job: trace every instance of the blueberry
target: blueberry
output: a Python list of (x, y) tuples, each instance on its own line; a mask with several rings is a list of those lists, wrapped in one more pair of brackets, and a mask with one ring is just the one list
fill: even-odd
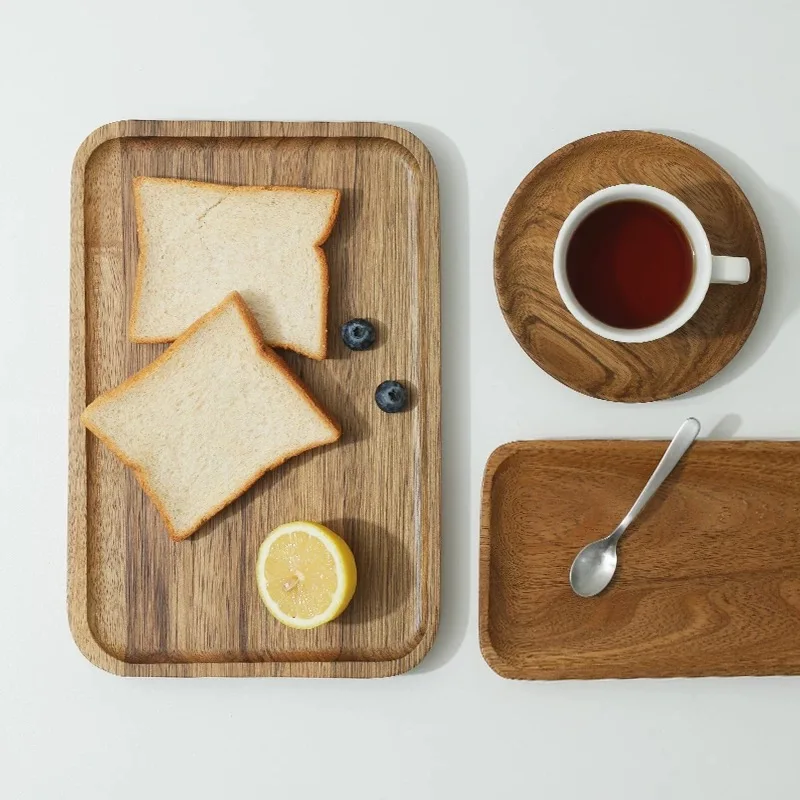
[(389, 413), (395, 413), (401, 411), (406, 407), (407, 401), (407, 392), (404, 386), (399, 382), (392, 380), (388, 380), (381, 383), (377, 388), (375, 395), (375, 399), (378, 406), (382, 411)]
[(374, 344), (376, 337), (375, 328), (368, 320), (357, 318), (349, 321), (342, 325), (341, 330), (341, 335), (345, 344), (349, 349), (357, 351), (362, 351), (369, 348)]

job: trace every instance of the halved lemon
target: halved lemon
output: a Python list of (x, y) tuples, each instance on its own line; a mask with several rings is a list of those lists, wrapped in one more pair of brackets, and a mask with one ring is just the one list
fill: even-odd
[(280, 525), (268, 535), (259, 548), (257, 560), (256, 576), (259, 593), (269, 612), (282, 623), (293, 628), (310, 629), (329, 622), (339, 616), (348, 605), (355, 591), (357, 577), (355, 561), (351, 550), (342, 538), (322, 524), (305, 521), (298, 521)]

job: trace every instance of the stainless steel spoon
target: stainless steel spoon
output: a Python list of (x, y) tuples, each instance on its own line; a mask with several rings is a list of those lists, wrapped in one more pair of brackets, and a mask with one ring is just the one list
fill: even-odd
[(614, 531), (609, 535), (585, 546), (576, 556), (570, 569), (569, 577), (571, 586), (575, 593), (583, 597), (590, 597), (596, 595), (605, 589), (613, 577), (617, 564), (617, 544), (619, 540), (673, 470), (693, 443), (700, 431), (700, 423), (695, 418), (688, 418), (680, 427), (655, 470), (631, 509)]

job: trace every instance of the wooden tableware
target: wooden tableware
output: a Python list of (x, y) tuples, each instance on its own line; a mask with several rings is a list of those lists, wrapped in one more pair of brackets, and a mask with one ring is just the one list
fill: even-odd
[[(757, 320), (766, 287), (766, 254), (760, 226), (746, 197), (730, 175), (706, 154), (675, 138), (643, 131), (619, 131), (599, 134), (575, 141), (549, 156), (528, 174), (509, 201), (500, 223), (495, 246), (494, 271), (498, 299), (507, 323), (521, 346), (538, 365), (561, 383), (592, 397), (625, 402), (645, 402), (677, 396), (698, 386), (720, 371), (741, 349)], [(665, 338), (643, 343), (622, 343), (608, 340), (584, 328), (568, 311), (558, 293), (553, 274), (553, 250), (559, 228), (571, 210), (582, 200), (602, 188), (623, 183), (648, 184), (674, 194), (696, 214), (708, 235), (714, 254), (744, 256), (750, 260), (751, 280), (743, 286), (712, 285), (700, 309), (687, 324)]]
[(602, 535), (622, 517), (664, 452), (664, 441), (538, 441), (507, 444), (495, 451), (488, 461), (483, 482), (480, 555), (480, 643), (486, 662), (503, 677), (526, 679), (563, 679), (800, 674), (800, 442), (696, 442), (620, 543), (620, 563), (611, 585), (601, 594), (587, 599), (574, 594), (568, 580), (571, 561), (584, 545)]
[[(363, 123), (177, 122), (128, 121), (102, 127), (87, 139), (75, 159), (72, 192), (71, 354), (69, 521), (69, 620), (75, 640), (86, 657), (105, 670), (132, 676), (299, 676), (371, 677), (397, 674), (415, 666), (432, 646), (439, 614), (440, 495), (439, 219), (436, 171), (428, 150), (410, 132), (388, 125)], [(340, 214), (325, 248), (330, 269), (329, 358), (322, 363), (284, 352), (287, 362), (344, 428), (338, 444), (302, 455), (273, 470), (185, 542), (170, 542), (161, 518), (129, 470), (79, 424), (79, 415), (88, 402), (152, 361), (165, 346), (132, 344), (126, 336), (138, 252), (131, 180), (138, 175), (173, 177), (231, 184), (341, 188)], [(359, 579), (354, 600), (339, 620), (312, 631), (290, 630), (273, 619), (261, 604), (255, 583), (255, 561), (260, 540), (276, 525), (299, 518), (322, 522), (344, 537), (356, 556)], [(339, 337), (339, 326), (352, 317), (367, 317), (378, 324), (379, 342), (360, 354), (347, 349)], [(412, 389), (412, 407), (401, 414), (383, 414), (374, 403), (375, 387), (384, 379), (400, 379)]]

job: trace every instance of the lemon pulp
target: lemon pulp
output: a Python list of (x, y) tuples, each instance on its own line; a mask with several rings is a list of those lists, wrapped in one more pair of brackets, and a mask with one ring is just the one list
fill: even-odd
[(257, 584), (261, 598), (271, 614), (284, 624), (297, 628), (315, 628), (338, 617), (350, 602), (356, 587), (356, 566), (351, 550), (337, 534), (319, 523), (297, 521), (279, 526), (266, 537), (259, 550), (257, 561)]

